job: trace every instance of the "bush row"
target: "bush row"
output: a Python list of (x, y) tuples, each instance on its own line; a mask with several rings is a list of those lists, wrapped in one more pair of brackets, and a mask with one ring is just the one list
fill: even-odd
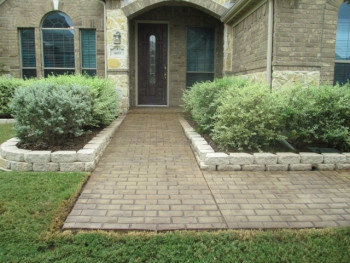
[(4, 77), (0, 78), (0, 92), (6, 96), (1, 96), (0, 109), (4, 116), (11, 114), (17, 121), (15, 125), (15, 129), (20, 140), (24, 143), (38, 143), (49, 146), (59, 145), (69, 137), (73, 136), (76, 137), (82, 135), (84, 131), (90, 127), (97, 127), (104, 126), (112, 122), (115, 118), (117, 113), (118, 97), (113, 84), (109, 80), (79, 75), (64, 75), (56, 77), (50, 76), (49, 78), (41, 79), (22, 80)]
[(200, 132), (208, 133), (214, 141), (222, 150), (233, 149), (239, 151), (247, 150), (252, 151), (265, 151), (273, 148), (280, 141), (285, 139), (293, 145), (299, 148), (305, 148), (305, 145), (333, 147), (345, 151), (350, 150), (350, 86), (333, 86), (311, 87), (304, 88), (299, 86), (284, 88), (270, 92), (269, 88), (265, 85), (254, 83), (244, 78), (235, 77), (231, 78), (218, 79), (213, 82), (196, 83), (191, 89), (184, 92), (183, 98), (185, 109), (189, 112), (196, 123)]

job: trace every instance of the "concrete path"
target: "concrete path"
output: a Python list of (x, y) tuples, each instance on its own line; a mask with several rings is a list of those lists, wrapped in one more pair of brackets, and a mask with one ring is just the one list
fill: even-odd
[(77, 202), (64, 224), (64, 229), (147, 230), (202, 229), (272, 228), (301, 228), (335, 226), (350, 226), (350, 172), (201, 172), (177, 118), (177, 113), (169, 110), (140, 109), (131, 111), (121, 125), (99, 164), (89, 180)]

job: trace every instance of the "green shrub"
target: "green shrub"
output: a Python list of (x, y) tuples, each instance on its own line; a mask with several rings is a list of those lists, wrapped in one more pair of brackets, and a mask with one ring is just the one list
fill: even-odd
[(87, 125), (91, 120), (91, 97), (88, 88), (83, 86), (73, 85), (69, 87), (54, 84), (40, 83), (36, 83), (25, 88), (16, 89), (11, 105), (12, 114), (17, 121), (14, 127), (20, 140), (25, 143), (41, 143), (47, 146), (59, 145), (70, 136), (79, 136), (83, 134), (83, 127)]
[(119, 99), (115, 88), (113, 84), (110, 80), (102, 78), (85, 76), (86, 75), (61, 75), (59, 76), (50, 76), (45, 79), (41, 79), (39, 82), (51, 83), (52, 84), (64, 85), (70, 87), (73, 85), (85, 86), (89, 88), (89, 92), (92, 98), (92, 118), (88, 124), (88, 126), (104, 126), (110, 124), (115, 118), (117, 114), (118, 104)]
[(217, 109), (221, 102), (218, 98), (221, 97), (223, 91), (227, 90), (230, 87), (239, 88), (247, 85), (248, 81), (247, 79), (239, 78), (230, 78), (216, 79), (212, 82), (208, 81), (207, 82), (197, 83), (192, 86), (190, 90), (186, 90), (183, 95), (184, 107), (186, 111), (190, 113), (193, 119), (198, 125), (198, 127), (201, 132), (208, 133), (213, 129), (215, 120), (214, 120)]
[(9, 105), (13, 97), (14, 91), (20, 86), (24, 84), (24, 81), (21, 79), (12, 78), (4, 76), (0, 77), (0, 118), (7, 117), (11, 117), (11, 112), (10, 107)]
[(299, 147), (306, 145), (315, 146), (319, 145), (333, 147), (345, 151), (350, 150), (350, 134), (349, 130), (350, 124), (350, 85), (341, 87), (339, 86), (328, 86), (303, 88), (299, 87), (291, 88), (284, 90), (288, 95), (289, 100), (282, 112), (287, 136), (290, 143)]
[(265, 149), (277, 141), (284, 138), (281, 134), (283, 127), (282, 118), (280, 113), (283, 105), (284, 98), (277, 93), (271, 93), (268, 87), (260, 84), (250, 83), (238, 89), (233, 87), (222, 93), (220, 99), (220, 105), (217, 110), (216, 116), (216, 120), (213, 131), (211, 135), (214, 141), (218, 144), (220, 148), (225, 149), (232, 147), (236, 150), (256, 150), (260, 151)]

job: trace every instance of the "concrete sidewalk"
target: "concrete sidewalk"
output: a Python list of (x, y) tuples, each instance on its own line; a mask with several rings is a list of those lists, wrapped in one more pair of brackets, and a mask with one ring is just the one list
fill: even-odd
[(200, 170), (187, 140), (178, 121), (178, 112), (165, 109), (141, 109), (131, 111), (117, 131), (98, 166), (92, 175), (64, 225), (64, 229), (146, 230), (205, 229), (270, 228), (299, 228), (337, 226), (350, 226), (350, 172), (204, 172)]

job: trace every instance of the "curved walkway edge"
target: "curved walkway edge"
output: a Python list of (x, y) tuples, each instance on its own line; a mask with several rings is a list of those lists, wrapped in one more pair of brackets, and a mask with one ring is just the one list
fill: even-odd
[(317, 227), (350, 226), (350, 172), (342, 171), (314, 171), (310, 172), (284, 171), (255, 172), (243, 171), (200, 171), (194, 155), (178, 120), (178, 113), (167, 110), (131, 110), (120, 126), (64, 224), (64, 230), (91, 229), (116, 230), (130, 231), (135, 230), (160, 231), (189, 229), (198, 230), (255, 228), (310, 228)]

